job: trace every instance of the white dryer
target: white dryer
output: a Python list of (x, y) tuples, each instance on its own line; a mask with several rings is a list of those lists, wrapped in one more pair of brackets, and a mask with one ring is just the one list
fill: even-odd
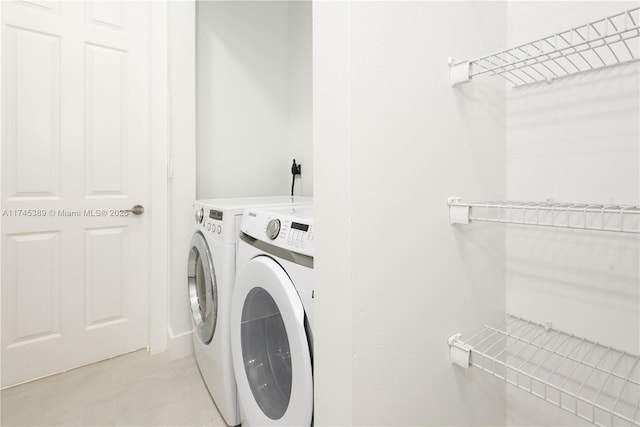
[(188, 294), (194, 328), (193, 340), (195, 357), (203, 379), (216, 405), (227, 424), (233, 426), (240, 423), (235, 379), (233, 373), (229, 329), (230, 306), (235, 280), (237, 246), (239, 233), (239, 225), (245, 208), (257, 206), (278, 206), (310, 203), (311, 198), (284, 196), (276, 197), (201, 200), (194, 203), (195, 222), (188, 260)]
[(242, 220), (237, 262), (238, 270), (231, 308), (231, 339), (234, 369), (237, 384), (242, 426), (311, 426), (313, 414), (313, 336), (312, 332), (314, 287), (313, 276), (313, 206), (294, 206), (289, 208), (247, 209)]

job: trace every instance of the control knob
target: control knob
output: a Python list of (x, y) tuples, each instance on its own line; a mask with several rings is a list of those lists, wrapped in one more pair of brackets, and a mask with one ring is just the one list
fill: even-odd
[(272, 219), (268, 222), (267, 226), (266, 233), (268, 237), (272, 240), (276, 239), (280, 231), (280, 228), (281, 224), (279, 219)]
[(204, 210), (205, 209), (201, 208), (195, 212), (195, 218), (196, 224), (200, 224), (203, 220), (204, 216)]

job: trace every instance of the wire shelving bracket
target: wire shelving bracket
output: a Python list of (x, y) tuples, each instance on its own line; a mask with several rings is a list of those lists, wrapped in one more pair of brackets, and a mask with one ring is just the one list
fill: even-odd
[(477, 202), (464, 202), (458, 197), (450, 197), (448, 201), (451, 225), (462, 224), (468, 224), (473, 221), (478, 221), (543, 226), (548, 227), (603, 231), (640, 234), (640, 206), (626, 205), (576, 203), (564, 203), (549, 201), (542, 202), (526, 201), (499, 201)]
[(464, 368), (475, 367), (598, 426), (640, 426), (640, 357), (593, 341), (551, 328), (551, 324), (541, 325), (512, 315), (508, 315), (497, 323), (485, 326), (469, 339), (463, 341), (461, 335), (457, 334), (449, 338), (451, 362)]
[(640, 59), (640, 6), (586, 24), (527, 43), (473, 60), (457, 62), (450, 57), (449, 61), (451, 86), (470, 81), (474, 77), (486, 74), (500, 76), (515, 86), (550, 80), (561, 77)]

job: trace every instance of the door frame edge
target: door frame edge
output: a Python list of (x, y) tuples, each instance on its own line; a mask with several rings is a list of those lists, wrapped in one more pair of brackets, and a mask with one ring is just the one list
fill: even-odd
[(149, 2), (149, 41), (150, 45), (149, 60), (149, 98), (150, 106), (149, 129), (150, 182), (149, 257), (149, 287), (148, 346), (152, 355), (167, 350), (168, 320), (169, 252), (169, 232), (170, 228), (169, 213), (170, 204), (167, 171), (169, 160), (169, 129), (168, 62), (168, 5), (166, 1)]

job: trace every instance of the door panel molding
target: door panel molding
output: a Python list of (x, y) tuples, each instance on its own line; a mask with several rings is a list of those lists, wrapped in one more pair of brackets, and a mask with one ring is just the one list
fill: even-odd
[(85, 103), (85, 119), (86, 169), (87, 195), (121, 195), (126, 192), (127, 148), (127, 113), (126, 102), (128, 90), (127, 68), (127, 51), (118, 48), (90, 43), (85, 43), (86, 70)]
[[(6, 293), (2, 296), (6, 303), (4, 309), (6, 314), (3, 318), (7, 334), (8, 349), (26, 345), (60, 336), (60, 273), (59, 269), (60, 249), (60, 238), (59, 231), (48, 231), (46, 232), (16, 233), (4, 236), (7, 260), (6, 267), (7, 271)], [(34, 268), (34, 258), (37, 262), (38, 268)]]
[[(125, 291), (123, 287), (128, 281), (126, 276), (126, 260), (128, 256), (126, 227), (110, 227), (106, 228), (85, 228), (85, 308), (86, 312), (85, 329), (92, 329), (111, 325), (115, 322), (122, 322), (127, 321), (124, 300)], [(105, 262), (105, 258), (112, 256), (118, 254), (117, 262)]]
[(85, 6), (86, 16), (86, 24), (104, 27), (113, 30), (118, 30), (122, 31), (126, 29), (124, 25), (125, 20), (124, 19), (126, 4), (115, 2), (86, 2)]
[[(14, 161), (9, 162), (4, 195), (12, 198), (31, 197), (59, 197), (60, 175), (60, 39), (58, 35), (12, 25), (6, 25), (5, 33), (7, 50), (7, 69), (5, 73), (6, 83), (6, 114), (7, 140), (6, 155)], [(38, 126), (33, 125), (34, 121), (39, 122)]]

